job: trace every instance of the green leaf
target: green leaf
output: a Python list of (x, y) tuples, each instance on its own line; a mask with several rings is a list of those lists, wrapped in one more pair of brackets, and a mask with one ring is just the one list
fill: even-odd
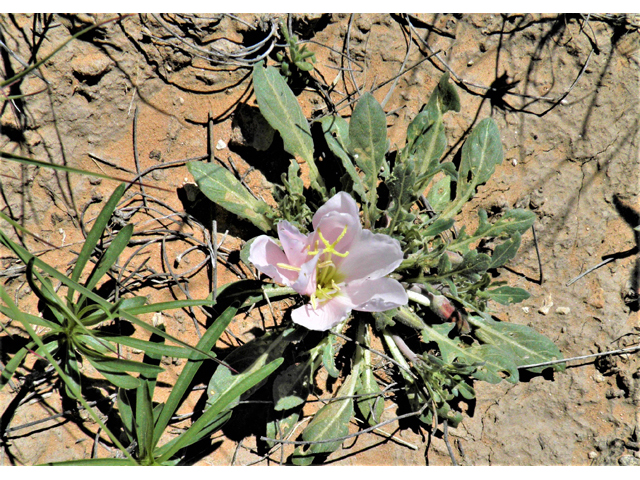
[(212, 424), (212, 421), (222, 414), (235, 403), (240, 396), (244, 393), (262, 382), (281, 365), (283, 358), (278, 358), (263, 366), (262, 362), (255, 364), (245, 372), (236, 376), (235, 381), (229, 385), (225, 391), (219, 393), (211, 404), (197, 420), (168, 447), (166, 445), (157, 450), (157, 454), (161, 456), (156, 460), (160, 463), (169, 459), (179, 450), (199, 440), (202, 436), (204, 429)]
[(353, 190), (359, 195), (361, 199), (366, 199), (366, 194), (365, 187), (362, 179), (355, 167), (349, 154), (350, 149), (349, 132), (349, 124), (345, 119), (336, 115), (323, 117), (320, 122), (321, 124), (325, 140), (328, 146), (334, 155), (339, 158), (346, 172), (353, 183)]
[(350, 398), (354, 393), (358, 377), (352, 374), (346, 380), (337, 393), (339, 400), (335, 400), (322, 407), (303, 431), (302, 440), (309, 442), (324, 442), (309, 444), (305, 450), (297, 447), (292, 457), (293, 465), (310, 465), (316, 456), (332, 452), (338, 449), (342, 443), (342, 439), (331, 443), (325, 441), (335, 438), (340, 438), (349, 434), (348, 426), (354, 411), (353, 398)]
[(314, 146), (310, 128), (302, 110), (293, 93), (286, 82), (274, 67), (263, 68), (263, 62), (258, 62), (253, 69), (253, 84), (260, 111), (264, 117), (274, 129), (278, 131), (283, 140), (284, 147), (287, 152), (295, 156), (299, 156), (308, 164), (310, 171), (310, 179), (312, 186), (324, 195), (326, 193), (322, 179), (319, 175), (314, 158)]
[(307, 361), (291, 365), (277, 376), (274, 381), (273, 388), (274, 410), (278, 411), (291, 409), (300, 405), (306, 401), (313, 380), (312, 376), (315, 369), (315, 363), (310, 359)]
[(494, 120), (490, 118), (485, 118), (474, 128), (462, 147), (461, 161), (458, 176), (458, 181), (455, 200), (443, 211), (442, 216), (446, 218), (453, 218), (467, 201), (472, 198), (478, 186), (487, 182), (495, 170), (495, 166), (501, 164), (503, 159), (503, 149), (498, 128)]
[(498, 220), (494, 224), (489, 223), (486, 211), (482, 209), (478, 209), (478, 216), (479, 224), (473, 235), (469, 236), (466, 232), (461, 232), (458, 238), (447, 247), (451, 250), (461, 252), (467, 251), (470, 244), (482, 238), (497, 237), (507, 236), (511, 237), (517, 233), (521, 235), (532, 226), (535, 221), (536, 216), (534, 212), (522, 209), (515, 209), (509, 210)]
[[(156, 445), (168, 424), (171, 418), (177, 411), (179, 407), (187, 396), (189, 388), (193, 379), (203, 363), (202, 357), (196, 352), (192, 352), (192, 356), (187, 362), (175, 383), (167, 400), (156, 422), (154, 430), (154, 443)], [(207, 330), (200, 339), (196, 347), (200, 351), (209, 352), (215, 345), (218, 339), (233, 319), (238, 309), (238, 305), (234, 305), (227, 308)]]
[(439, 212), (443, 211), (451, 200), (451, 179), (449, 176), (445, 176), (433, 185), (426, 196), (427, 200), (435, 212)]
[(390, 221), (387, 232), (392, 233), (396, 225), (406, 222), (412, 222), (416, 216), (408, 211), (416, 198), (414, 191), (414, 187), (416, 179), (415, 166), (412, 160), (406, 160), (405, 162), (397, 164), (394, 168), (391, 176), (387, 182), (391, 202), (387, 211)]
[[(96, 219), (85, 241), (74, 266), (71, 276), (72, 280), (78, 282), (81, 274), (103, 233), (113, 213), (125, 190), (125, 184), (121, 183), (114, 191)], [(69, 290), (67, 297), (70, 302), (73, 295), (73, 290)]]
[[(468, 316), (468, 322), (477, 328), (476, 333), (478, 339), (499, 349), (506, 355), (513, 359), (514, 363), (518, 366), (541, 363), (561, 359), (562, 355), (560, 351), (552, 341), (543, 335), (526, 326), (492, 320), (488, 315), (483, 313), (482, 317)], [(557, 364), (552, 367), (559, 371), (565, 370), (564, 364)], [(545, 367), (536, 367), (529, 370), (535, 373), (540, 373)]]
[(361, 371), (359, 384), (355, 394), (365, 396), (356, 400), (356, 405), (365, 420), (370, 426), (374, 426), (380, 422), (382, 414), (384, 410), (384, 397), (382, 396), (380, 388), (376, 380), (370, 365), (366, 364)]
[(270, 206), (263, 201), (257, 199), (224, 167), (211, 163), (194, 161), (187, 164), (188, 168), (199, 188), (210, 200), (232, 213), (251, 222), (263, 231), (268, 233), (272, 228), (272, 223), (265, 214), (270, 211)]
[[(234, 349), (225, 359), (225, 365), (218, 366), (209, 383), (207, 391), (209, 395), (208, 403), (212, 403), (233, 385), (238, 382), (239, 374), (232, 372), (226, 365), (232, 367), (236, 372), (249, 372), (258, 369), (273, 360), (280, 357), (291, 341), (297, 338), (298, 332), (297, 328), (288, 328), (279, 334), (275, 332), (270, 332), (243, 345)], [(239, 401), (238, 397), (232, 407)]]
[[(266, 426), (266, 434), (267, 438), (280, 439), (286, 438), (296, 425), (300, 417), (300, 413), (295, 410), (288, 413), (285, 412), (281, 415), (287, 415), (269, 421)], [(272, 449), (276, 442), (267, 440), (266, 443)]]
[(472, 376), (480, 380), (495, 384), (501, 382), (503, 378), (512, 383), (517, 383), (519, 379), (519, 373), (516, 365), (509, 355), (505, 355), (501, 350), (492, 345), (480, 345), (468, 347), (457, 337), (451, 339), (449, 335), (455, 324), (448, 323), (425, 327), (422, 331), (422, 342), (427, 343), (432, 341), (437, 343), (443, 359), (446, 363), (458, 362), (473, 365), (477, 367)]
[(529, 298), (530, 294), (525, 290), (520, 288), (507, 286), (502, 286), (497, 288), (477, 291), (478, 297), (490, 299), (504, 305), (508, 305), (521, 302)]
[(489, 269), (494, 269), (506, 264), (510, 260), (515, 257), (520, 246), (521, 242), (521, 238), (520, 234), (516, 232), (510, 239), (497, 246), (495, 248), (491, 258), (491, 264), (489, 265)]
[(376, 206), (377, 200), (377, 187), (378, 177), (382, 169), (387, 168), (385, 158), (388, 143), (387, 138), (386, 116), (383, 109), (371, 94), (367, 92), (360, 97), (354, 109), (349, 125), (349, 141), (352, 154), (358, 166), (364, 174), (364, 182), (367, 193), (367, 198), (370, 221), (373, 225), (378, 215)]
[(330, 334), (327, 339), (324, 346), (322, 353), (322, 359), (323, 365), (327, 371), (330, 376), (337, 379), (339, 375), (339, 371), (336, 367), (335, 362), (335, 342), (336, 338), (334, 334)]

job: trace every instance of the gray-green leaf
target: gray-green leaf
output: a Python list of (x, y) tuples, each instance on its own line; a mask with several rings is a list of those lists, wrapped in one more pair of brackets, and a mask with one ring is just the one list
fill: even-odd
[(256, 226), (266, 233), (272, 229), (272, 223), (265, 214), (270, 211), (269, 205), (262, 201), (257, 199), (227, 170), (221, 166), (212, 163), (198, 162), (193, 161), (187, 164), (189, 170), (201, 191), (213, 202), (244, 219), (251, 221)]

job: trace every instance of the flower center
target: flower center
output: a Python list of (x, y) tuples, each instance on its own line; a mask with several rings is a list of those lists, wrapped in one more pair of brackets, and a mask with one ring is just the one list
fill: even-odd
[(323, 303), (332, 299), (340, 293), (340, 285), (344, 277), (337, 269), (333, 261), (333, 255), (342, 258), (348, 257), (349, 252), (341, 253), (335, 250), (336, 245), (345, 235), (347, 231), (347, 226), (345, 226), (341, 233), (333, 243), (329, 243), (318, 228), (318, 235), (324, 246), (320, 251), (316, 241), (315, 250), (307, 252), (310, 255), (315, 255), (320, 253), (320, 258), (316, 266), (316, 290), (311, 296), (311, 301), (314, 311), (317, 307), (318, 301)]
[[(309, 249), (307, 253), (311, 256), (320, 255), (316, 268), (316, 288), (315, 292), (311, 294), (311, 303), (315, 311), (319, 302), (324, 303), (339, 295), (341, 282), (344, 280), (344, 275), (339, 272), (333, 260), (334, 255), (341, 258), (345, 258), (349, 255), (349, 251), (342, 253), (335, 250), (337, 243), (346, 235), (347, 229), (346, 225), (341, 233), (333, 243), (329, 243), (318, 228), (318, 236), (324, 247), (319, 247), (319, 242), (316, 242), (313, 250)], [(300, 267), (296, 267), (288, 264), (278, 263), (277, 266), (284, 269), (292, 271), (301, 271)]]

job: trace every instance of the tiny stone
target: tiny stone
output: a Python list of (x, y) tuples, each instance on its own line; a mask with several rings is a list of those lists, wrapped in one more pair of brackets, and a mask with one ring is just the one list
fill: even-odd
[(226, 143), (221, 139), (217, 141), (216, 148), (217, 150), (221, 150), (227, 147)]
[(468, 68), (469, 67), (473, 66), (474, 62), (473, 60), (469, 60), (467, 64)]
[(512, 158), (511, 161), (511, 162), (514, 167), (517, 166), (518, 162), (516, 158)]
[(598, 383), (602, 383), (606, 381), (606, 379), (601, 373), (597, 372), (598, 373), (594, 374), (593, 379)]
[(618, 463), (622, 466), (640, 466), (640, 459), (637, 458), (631, 455), (624, 455), (619, 458)]
[(568, 315), (570, 312), (570, 308), (568, 307), (559, 307), (556, 309), (556, 313), (557, 313), (560, 315)]
[(598, 453), (594, 451), (590, 451), (592, 452), (589, 452), (588, 456), (590, 459), (594, 459), (598, 457)]
[(529, 307), (522, 307), (523, 312), (526, 314), (528, 314), (530, 310)]

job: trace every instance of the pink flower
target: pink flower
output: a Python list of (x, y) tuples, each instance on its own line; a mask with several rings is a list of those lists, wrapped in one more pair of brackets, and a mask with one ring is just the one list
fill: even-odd
[(279, 283), (289, 286), (299, 293), (310, 297), (310, 302), (292, 311), (292, 321), (311, 330), (328, 330), (346, 318), (352, 310), (371, 312), (385, 311), (406, 304), (408, 300), (407, 293), (399, 282), (386, 276), (397, 268), (403, 260), (403, 255), (398, 241), (384, 234), (375, 234), (361, 227), (357, 204), (349, 194), (340, 192), (327, 201), (313, 216), (313, 232), (306, 236), (287, 221), (281, 221), (278, 225), (279, 244), (273, 239), (265, 235), (258, 237), (251, 245), (249, 259), (259, 271), (267, 275)]

